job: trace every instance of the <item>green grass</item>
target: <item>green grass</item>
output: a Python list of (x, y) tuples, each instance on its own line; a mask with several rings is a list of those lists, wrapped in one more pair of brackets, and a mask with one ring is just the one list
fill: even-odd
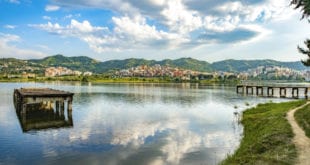
[(294, 116), (297, 121), (300, 127), (301, 126), (303, 128), (306, 134), (306, 137), (307, 135), (310, 139), (310, 105), (308, 105), (303, 108), (297, 111), (296, 111)]
[(262, 164), (266, 165), (283, 164), (294, 164), (296, 160), (297, 154), (296, 148), (292, 142), (292, 139), (294, 135), (290, 126), (286, 118), (286, 114), (289, 110), (299, 106), (305, 103), (305, 101), (292, 101), (294, 102), (277, 103), (273, 103), (259, 104), (257, 107), (246, 110), (243, 114), (242, 124), (244, 125), (244, 136), (241, 142), (240, 146), (235, 152), (220, 164), (226, 165), (238, 164)]

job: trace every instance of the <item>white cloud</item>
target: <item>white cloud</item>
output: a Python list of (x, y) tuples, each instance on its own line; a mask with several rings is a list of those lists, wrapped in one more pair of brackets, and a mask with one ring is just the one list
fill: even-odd
[(28, 25), (31, 27), (38, 28), (46, 31), (52, 33), (68, 37), (75, 37), (80, 39), (88, 44), (90, 48), (96, 52), (100, 53), (109, 50), (120, 50), (127, 49), (127, 50), (144, 47), (173, 47), (177, 46), (183, 43), (189, 42), (189, 40), (183, 37), (176, 33), (169, 33), (161, 30), (157, 30), (155, 26), (151, 26), (146, 23), (146, 19), (140, 16), (137, 16), (133, 19), (126, 16), (124, 17), (113, 17), (112, 20), (115, 25), (115, 29), (110, 30), (106, 27), (97, 27), (93, 26), (87, 21), (79, 22), (73, 19), (71, 21), (70, 25), (62, 26), (58, 23), (52, 24), (50, 21), (46, 24), (32, 25)]
[(163, 23), (167, 25), (170, 29), (170, 30), (175, 31), (182, 34), (186, 34), (191, 31), (199, 29), (202, 25), (202, 19), (199, 15), (198, 12), (194, 11), (187, 10), (185, 5), (183, 4), (182, 4), (181, 0), (172, 0), (166, 2), (166, 7), (161, 11), (161, 15), (165, 18), (164, 19)]
[(20, 1), (18, 0), (8, 0), (9, 3), (20, 4)]
[(43, 50), (51, 50), (47, 45), (43, 45), (39, 44), (35, 46), (37, 46), (37, 47)]
[(46, 5), (45, 10), (45, 11), (49, 12), (56, 11), (60, 9), (60, 7), (56, 5)]
[(1, 48), (0, 55), (2, 57), (11, 57), (24, 59), (31, 58), (40, 58), (45, 56), (47, 55), (41, 52), (27, 49), (18, 48), (16, 45), (12, 44), (13, 43), (20, 42), (21, 40), (19, 36), (10, 34), (6, 34), (0, 33), (0, 50)]
[(244, 10), (245, 7), (244, 7), (240, 1), (235, 1), (233, 2), (228, 2), (217, 7), (215, 8), (218, 10), (222, 12), (230, 13), (239, 12), (243, 10)]
[(14, 25), (5, 25), (4, 28), (11, 29), (15, 29), (17, 27)]
[[(170, 49), (179, 50), (195, 48), (204, 45), (215, 45), (212, 39), (205, 38), (203, 43), (198, 37), (204, 34), (221, 35), (229, 32), (238, 31), (238, 29), (249, 30), (249, 32), (257, 32), (257, 35), (235, 37), (240, 40), (233, 43), (236, 44), (252, 42), (256, 42), (267, 37), (274, 29), (264, 26), (269, 23), (290, 18), (296, 11), (290, 8), (287, 0), (267, 0), (258, 2), (254, 1), (242, 1), (238, 0), (234, 1), (221, 0), (215, 1), (177, 0), (171, 0), (167, 1), (161, 0), (150, 0), (146, 1), (130, 0), (117, 0), (113, 1), (105, 0), (94, 0), (90, 1), (84, 0), (69, 0), (65, 1), (57, 0), (52, 0), (50, 4), (55, 4), (59, 7), (70, 8), (82, 8), (86, 7), (100, 9), (109, 10), (118, 13), (117, 16), (112, 16), (111, 20), (112, 28), (103, 27), (95, 32), (91, 31), (83, 31), (93, 27), (89, 21), (83, 22), (73, 21), (68, 25), (61, 26), (57, 23), (34, 26), (52, 33), (58, 34), (64, 36), (76, 37), (87, 43), (92, 50), (98, 53), (109, 51), (138, 50), (147, 50)], [(73, 19), (76, 15), (69, 14), (64, 17), (64, 20), (69, 19)], [(77, 27), (74, 23), (78, 24)]]
[(81, 17), (81, 14), (69, 14), (63, 17), (64, 20), (69, 19), (77, 18)]
[[(184, 38), (179, 34), (166, 32), (162, 30), (158, 30), (155, 26), (151, 26), (146, 23), (146, 19), (140, 16), (136, 16), (136, 17), (132, 19), (126, 16), (121, 18), (113, 17), (112, 19), (116, 27), (114, 29), (114, 34), (117, 34), (120, 38), (124, 37), (128, 40), (139, 45), (143, 45), (147, 43), (146, 45), (155, 46), (176, 46), (182, 43), (187, 42), (186, 38)], [(165, 45), (160, 45), (163, 44)]]
[(100, 31), (106, 29), (103, 27), (95, 27), (91, 25), (88, 21), (79, 22), (73, 19), (71, 20), (71, 24), (66, 26), (62, 26), (57, 23), (53, 24), (50, 22), (49, 22), (46, 24), (41, 24), (35, 25), (31, 24), (28, 26), (41, 29), (51, 33), (54, 33), (66, 36), (77, 36), (85, 34), (89, 34)]
[(41, 17), (45, 20), (51, 20), (51, 17), (47, 16), (46, 16)]

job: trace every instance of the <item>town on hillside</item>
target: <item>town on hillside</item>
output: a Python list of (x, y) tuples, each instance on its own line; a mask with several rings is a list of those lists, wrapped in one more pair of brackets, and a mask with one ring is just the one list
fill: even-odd
[(179, 67), (172, 67), (168, 65), (162, 65), (158, 64), (152, 65), (140, 65), (135, 67), (131, 67), (127, 69), (118, 69), (117, 71), (106, 73), (94, 73), (90, 71), (81, 71), (77, 69), (70, 69), (64, 66), (52, 67), (44, 66), (40, 64), (30, 63), (26, 61), (21, 62), (23, 63), (16, 64), (13, 62), (6, 62), (0, 63), (0, 76), (3, 78), (24, 78), (47, 77), (76, 76), (88, 76), (106, 74), (110, 75), (110, 77), (164, 77), (177, 78), (181, 80), (187, 81), (192, 80), (203, 80), (217, 78), (226, 79), (255, 80), (301, 80), (310, 81), (310, 71), (306, 70), (296, 70), (289, 68), (285, 67), (273, 66), (259, 66), (253, 69), (249, 69), (245, 71), (237, 72), (228, 72), (220, 71), (204, 72), (188, 69), (183, 69)]
[(203, 72), (195, 71), (187, 69), (175, 68), (167, 66), (162, 66), (158, 64), (151, 66), (143, 65), (127, 69), (123, 69), (115, 72), (115, 76), (122, 77), (170, 77), (179, 78), (183, 80), (189, 80), (194, 79), (199, 80), (216, 78), (235, 79), (247, 80), (250, 79), (273, 80), (273, 79), (280, 80), (301, 80), (310, 81), (310, 71), (299, 71), (284, 67), (270, 66), (260, 66), (254, 69), (250, 69), (246, 71), (238, 73), (226, 72), (219, 71), (211, 72)]

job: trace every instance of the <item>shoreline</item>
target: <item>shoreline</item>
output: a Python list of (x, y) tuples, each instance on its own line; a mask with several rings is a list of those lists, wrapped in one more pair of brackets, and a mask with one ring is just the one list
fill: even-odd
[(221, 165), (240, 164), (293, 164), (297, 162), (297, 149), (293, 142), (294, 133), (286, 117), (287, 112), (306, 103), (306, 100), (299, 100), (297, 101), (292, 101), (280, 103), (272, 103), (258, 104), (256, 107), (245, 110), (242, 115), (242, 123), (244, 127), (243, 136), (238, 149), (231, 155), (230, 155), (224, 160), (220, 163)]
[(86, 78), (78, 77), (52, 77), (54, 78), (46, 77), (39, 77), (41, 78), (26, 79), (20, 78), (4, 79), (0, 79), (0, 83), (11, 82), (13, 83), (18, 82), (53, 82), (57, 81), (62, 82), (74, 82), (89, 83), (87, 82), (94, 83), (99, 83), (97, 84), (104, 83), (195, 83), (208, 85), (217, 84), (235, 85), (239, 83), (241, 81), (237, 80), (221, 80), (217, 79), (205, 80), (184, 80), (169, 78), (161, 78), (163, 77), (157, 78), (133, 77), (117, 78), (98, 78), (90, 77)]

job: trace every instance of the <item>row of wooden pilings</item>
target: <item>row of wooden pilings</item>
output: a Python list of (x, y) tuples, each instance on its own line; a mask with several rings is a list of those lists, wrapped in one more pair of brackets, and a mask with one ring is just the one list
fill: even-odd
[[(252, 85), (237, 85), (236, 90), (237, 94), (238, 93), (249, 95), (265, 96), (270, 97), (275, 97), (275, 89), (279, 89), (279, 96), (285, 98), (287, 98), (288, 97), (287, 92), (287, 90), (291, 89), (291, 97), (294, 98), (299, 98), (301, 93), (300, 90), (302, 90), (305, 92), (303, 93), (305, 98), (308, 98), (308, 87), (293, 87), (275, 86), (270, 86)], [(264, 89), (266, 89), (266, 94), (268, 95), (264, 95)], [(255, 92), (254, 94), (254, 89), (256, 89)]]

